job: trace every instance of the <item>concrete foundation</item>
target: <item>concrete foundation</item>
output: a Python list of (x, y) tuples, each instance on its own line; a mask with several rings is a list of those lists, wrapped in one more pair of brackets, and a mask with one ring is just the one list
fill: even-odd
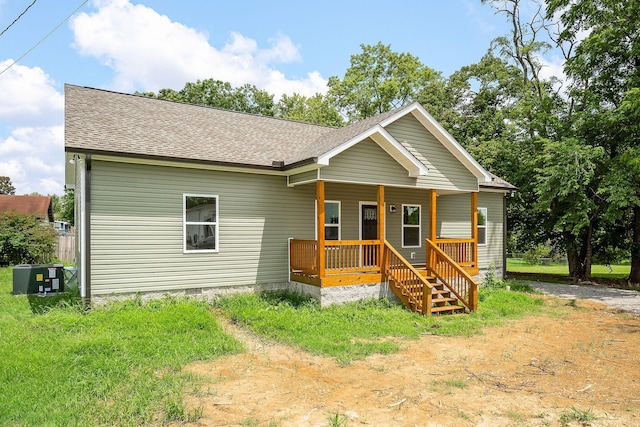
[(206, 300), (212, 300), (221, 296), (243, 293), (253, 293), (267, 291), (281, 291), (288, 290), (312, 297), (319, 301), (323, 308), (332, 304), (338, 304), (373, 298), (377, 299), (386, 298), (393, 302), (401, 304), (401, 302), (391, 290), (386, 282), (369, 284), (331, 287), (323, 288), (298, 282), (284, 282), (247, 286), (233, 286), (206, 288), (193, 288), (168, 292), (129, 293), (105, 295), (93, 295), (91, 303), (98, 306), (104, 305), (110, 302), (136, 298), (145, 300), (159, 299), (167, 296), (178, 297), (189, 297), (202, 298)]
[(297, 282), (290, 282), (289, 289), (296, 292), (311, 296), (318, 300), (323, 308), (332, 304), (339, 304), (373, 298), (377, 299), (386, 298), (393, 302), (402, 303), (390, 289), (387, 282), (379, 283), (321, 288), (316, 286), (306, 284)]

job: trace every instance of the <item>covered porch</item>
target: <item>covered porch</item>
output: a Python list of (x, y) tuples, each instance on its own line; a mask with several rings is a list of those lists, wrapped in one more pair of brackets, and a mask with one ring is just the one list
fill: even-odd
[(477, 310), (477, 285), (472, 276), (478, 274), (477, 192), (470, 192), (469, 238), (445, 238), (437, 236), (437, 193), (435, 189), (427, 190), (429, 211), (428, 237), (423, 239), (424, 261), (413, 263), (404, 256), (387, 240), (386, 220), (385, 185), (377, 185), (376, 192), (377, 197), (375, 211), (375, 234), (361, 232), (361, 240), (340, 240), (328, 239), (326, 228), (328, 222), (325, 210), (325, 181), (319, 180), (315, 182), (317, 206), (316, 236), (315, 240), (289, 239), (289, 266), (290, 280), (322, 288), (380, 283), (388, 283), (393, 292), (411, 309), (426, 315), (439, 311), (449, 293), (469, 311)]

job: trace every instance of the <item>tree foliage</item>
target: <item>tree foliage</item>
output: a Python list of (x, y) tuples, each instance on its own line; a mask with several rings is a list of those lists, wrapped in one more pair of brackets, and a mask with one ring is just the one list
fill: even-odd
[(321, 94), (308, 97), (297, 94), (283, 96), (278, 102), (274, 101), (274, 95), (253, 85), (245, 85), (238, 87), (232, 87), (230, 83), (212, 79), (186, 83), (184, 88), (178, 91), (167, 88), (159, 90), (157, 94), (152, 92), (136, 93), (139, 95), (178, 102), (182, 102), (247, 113), (299, 121), (322, 125), (338, 127), (344, 125), (344, 119), (329, 99)]
[(385, 45), (380, 42), (375, 45), (361, 45), (362, 53), (351, 56), (350, 65), (342, 79), (335, 76), (330, 77), (328, 82), (329, 90), (328, 95), (352, 122), (400, 107), (417, 100), (421, 92), (428, 92), (434, 87), (441, 87), (445, 84), (440, 73), (422, 64), (418, 58), (408, 53), (400, 53), (392, 51), (390, 45)]
[(72, 227), (74, 224), (74, 220), (75, 218), (74, 213), (75, 205), (74, 190), (70, 189), (65, 189), (65, 194), (60, 198), (59, 203), (59, 207), (58, 214), (56, 218), (62, 221), (68, 222)]
[(57, 233), (49, 226), (40, 222), (35, 216), (31, 215), (21, 214), (14, 211), (10, 212), (0, 212), (0, 265), (7, 265), (27, 263), (46, 263), (55, 260), (55, 247), (57, 240)]
[(15, 195), (15, 188), (12, 183), (10, 177), (6, 176), (0, 176), (0, 194), (7, 195)]
[(157, 94), (150, 92), (137, 94), (173, 101), (202, 105), (229, 110), (269, 116), (274, 116), (274, 97), (266, 91), (258, 88), (254, 85), (245, 84), (239, 87), (232, 87), (230, 83), (212, 79), (207, 79), (186, 83), (183, 89), (178, 91), (171, 89), (160, 89)]
[(288, 95), (285, 94), (276, 105), (275, 110), (277, 117), (284, 119), (292, 120), (321, 125), (339, 127), (344, 125), (344, 120), (336, 108), (332, 105), (330, 100), (319, 93), (311, 97), (306, 97), (298, 94)]
[[(602, 221), (627, 224), (625, 232), (628, 237), (628, 246), (631, 252), (631, 272), (629, 280), (634, 283), (640, 283), (640, 187), (634, 175), (637, 171), (640, 125), (639, 121), (640, 89), (640, 33), (637, 26), (637, 20), (640, 15), (640, 0), (585, 0), (578, 2), (567, 0), (553, 0), (548, 3), (547, 16), (559, 15), (564, 29), (559, 33), (559, 42), (575, 43), (574, 54), (567, 59), (565, 70), (572, 79), (571, 95), (575, 100), (575, 134), (588, 144), (601, 147), (606, 154), (601, 170), (601, 185), (597, 192), (607, 198)], [(579, 34), (586, 35), (581, 41), (577, 38)]]

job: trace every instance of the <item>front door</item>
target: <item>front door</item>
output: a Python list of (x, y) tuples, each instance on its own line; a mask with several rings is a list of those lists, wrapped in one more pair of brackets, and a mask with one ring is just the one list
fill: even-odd
[[(377, 205), (373, 204), (361, 204), (361, 240), (378, 240), (378, 224)], [(378, 258), (377, 254), (379, 249), (379, 245), (361, 245), (361, 253), (362, 267), (367, 268), (375, 268), (378, 264)]]
[(361, 207), (361, 240), (376, 240), (378, 236), (377, 205), (367, 204), (363, 204)]

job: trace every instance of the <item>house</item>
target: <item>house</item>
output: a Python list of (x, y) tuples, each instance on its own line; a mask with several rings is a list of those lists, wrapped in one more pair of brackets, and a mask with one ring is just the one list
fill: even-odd
[(59, 234), (66, 234), (71, 233), (71, 227), (69, 223), (65, 221), (60, 221), (56, 220), (53, 224), (54, 228), (58, 233)]
[(443, 305), (474, 310), (478, 277), (491, 268), (500, 276), (504, 270), (505, 236), (505, 199), (515, 188), (485, 170), (417, 103), (340, 128), (328, 127), (69, 85), (65, 85), (65, 149), (67, 157), (66, 186), (75, 188), (77, 255), (81, 294), (87, 298), (130, 293), (216, 294), (244, 289), (293, 289), (316, 296), (324, 304), (371, 296), (395, 295), (411, 308), (427, 315)]
[(21, 195), (0, 195), (0, 212), (9, 212), (14, 211), (23, 214), (33, 215), (39, 220), (44, 223), (54, 223), (54, 218), (53, 209), (51, 203), (51, 197), (49, 196)]

